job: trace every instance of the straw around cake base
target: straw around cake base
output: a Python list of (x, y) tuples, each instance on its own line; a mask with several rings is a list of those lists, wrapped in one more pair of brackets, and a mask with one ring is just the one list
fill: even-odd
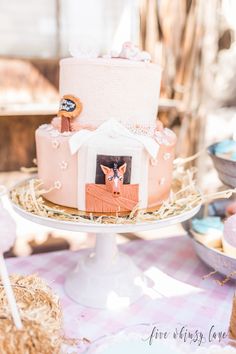
[(75, 209), (65, 208), (55, 204), (49, 203), (41, 196), (47, 192), (43, 187), (43, 183), (41, 180), (32, 178), (24, 183), (19, 185), (12, 190), (11, 191), (10, 195), (12, 202), (27, 211), (42, 216), (67, 221), (92, 223), (115, 224), (119, 223), (123, 224), (131, 224), (139, 222), (153, 221), (177, 215), (190, 210), (200, 204), (202, 200), (202, 197), (196, 185), (194, 177), (195, 173), (195, 169), (184, 170), (182, 168), (174, 171), (174, 176), (171, 193), (169, 199), (165, 201), (158, 209), (151, 211), (140, 210), (138, 205), (131, 211), (129, 215), (124, 216), (116, 215), (102, 215), (98, 216), (92, 213), (88, 215)]
[(49, 192), (44, 189), (42, 180), (34, 178), (28, 180), (12, 189), (10, 195), (12, 202), (28, 212), (41, 216), (60, 220), (87, 223), (112, 224), (134, 224), (140, 222), (144, 222), (160, 220), (170, 217), (180, 215), (191, 210), (205, 201), (221, 198), (229, 198), (235, 191), (234, 189), (205, 195), (201, 194), (197, 186), (195, 178), (196, 168), (185, 169), (181, 166), (177, 166), (174, 171), (173, 176), (173, 181), (169, 199), (163, 202), (161, 206), (155, 210), (149, 211), (139, 210), (139, 204), (131, 211), (129, 215), (123, 216), (118, 214), (113, 216), (109, 215), (102, 215), (98, 216), (92, 213), (87, 216), (85, 212), (70, 208), (62, 207), (52, 203), (48, 203), (43, 197), (43, 193)]

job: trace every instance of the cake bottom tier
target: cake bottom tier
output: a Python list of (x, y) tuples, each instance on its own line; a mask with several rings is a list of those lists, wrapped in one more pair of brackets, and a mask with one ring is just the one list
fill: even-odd
[(45, 190), (49, 191), (43, 195), (49, 201), (62, 206), (73, 208), (90, 213), (127, 213), (136, 208), (153, 210), (161, 205), (169, 196), (172, 179), (172, 172), (175, 144), (169, 145), (161, 144), (156, 160), (152, 160), (142, 144), (138, 140), (117, 136), (109, 136), (104, 140), (98, 135), (84, 142), (76, 153), (72, 154), (70, 148), (70, 143), (73, 133), (59, 133), (50, 125), (43, 125), (36, 132), (36, 140), (38, 171), (39, 177), (43, 182)]

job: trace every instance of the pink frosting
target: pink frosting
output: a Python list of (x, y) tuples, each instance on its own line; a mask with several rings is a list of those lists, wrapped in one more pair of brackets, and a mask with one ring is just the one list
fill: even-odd
[(0, 252), (5, 252), (9, 250), (14, 244), (16, 235), (16, 225), (13, 219), (7, 211), (3, 207), (1, 201), (0, 203), (0, 231), (1, 229), (0, 238)]
[(236, 247), (236, 215), (234, 215), (230, 217), (225, 221), (224, 228), (224, 237), (225, 239), (231, 246)]
[[(174, 145), (176, 142), (176, 134), (171, 130), (167, 128), (164, 128), (163, 124), (159, 119), (156, 123), (156, 127), (151, 136), (161, 145)], [(73, 132), (83, 130), (81, 129), (93, 130), (91, 131), (96, 130), (96, 127), (88, 124), (82, 124), (78, 121), (76, 120), (72, 120), (71, 124), (72, 130)], [(61, 118), (57, 117), (54, 117), (51, 123), (53, 127), (54, 128), (60, 132), (61, 126)], [(140, 124), (133, 127), (136, 128), (140, 128)], [(138, 131), (135, 133), (138, 134)]]
[(118, 55), (116, 54), (111, 56), (116, 57), (137, 61), (151, 61), (151, 57), (149, 53), (145, 51), (142, 51), (136, 46), (131, 42), (125, 42), (122, 47), (121, 51)]
[[(78, 122), (80, 121), (72, 120), (71, 124), (72, 130), (73, 132), (78, 131), (84, 129), (91, 130), (95, 130), (96, 128), (91, 125), (82, 125)], [(54, 117), (51, 122), (52, 126), (57, 130), (60, 132), (61, 128), (61, 118), (59, 117)]]
[(51, 122), (52, 126), (59, 131), (60, 131), (61, 127), (61, 118), (57, 117), (54, 117)]

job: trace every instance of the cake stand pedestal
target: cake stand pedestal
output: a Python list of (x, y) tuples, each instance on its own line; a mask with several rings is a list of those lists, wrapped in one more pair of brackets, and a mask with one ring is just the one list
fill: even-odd
[(131, 303), (138, 299), (142, 294), (142, 285), (145, 281), (141, 271), (134, 263), (131, 258), (124, 254), (119, 252), (116, 242), (116, 234), (99, 233), (96, 237), (95, 249), (87, 256), (79, 259), (77, 266), (68, 276), (66, 280), (65, 287), (67, 294), (77, 302), (87, 306), (99, 308), (126, 307)]
[(78, 263), (75, 269), (69, 272), (65, 284), (66, 293), (75, 301), (82, 305), (98, 308), (127, 307), (141, 296), (144, 288), (147, 284), (146, 280), (142, 272), (134, 263), (130, 257), (118, 251), (115, 234), (120, 233), (137, 232), (156, 229), (178, 223), (186, 220), (194, 216), (199, 210), (201, 205), (179, 215), (160, 220), (133, 224), (97, 224), (93, 222), (88, 222), (82, 223), (71, 221), (63, 221), (51, 218), (35, 215), (12, 203), (13, 209), (19, 214), (25, 218), (39, 224), (54, 228), (80, 232), (91, 232), (96, 233), (96, 242), (94, 250), (85, 256), (79, 256)]

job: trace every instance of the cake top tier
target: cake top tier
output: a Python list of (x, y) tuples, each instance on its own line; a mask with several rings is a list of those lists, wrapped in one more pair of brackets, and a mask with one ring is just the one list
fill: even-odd
[(73, 95), (79, 98), (83, 107), (82, 111), (77, 119), (82, 124), (87, 124), (97, 127), (107, 120), (114, 118), (123, 123), (137, 125), (151, 126), (155, 124), (157, 113), (161, 76), (161, 66), (144, 61), (126, 59), (109, 57), (107, 58), (70, 58), (62, 59), (60, 63), (60, 93), (61, 97), (65, 95)]

